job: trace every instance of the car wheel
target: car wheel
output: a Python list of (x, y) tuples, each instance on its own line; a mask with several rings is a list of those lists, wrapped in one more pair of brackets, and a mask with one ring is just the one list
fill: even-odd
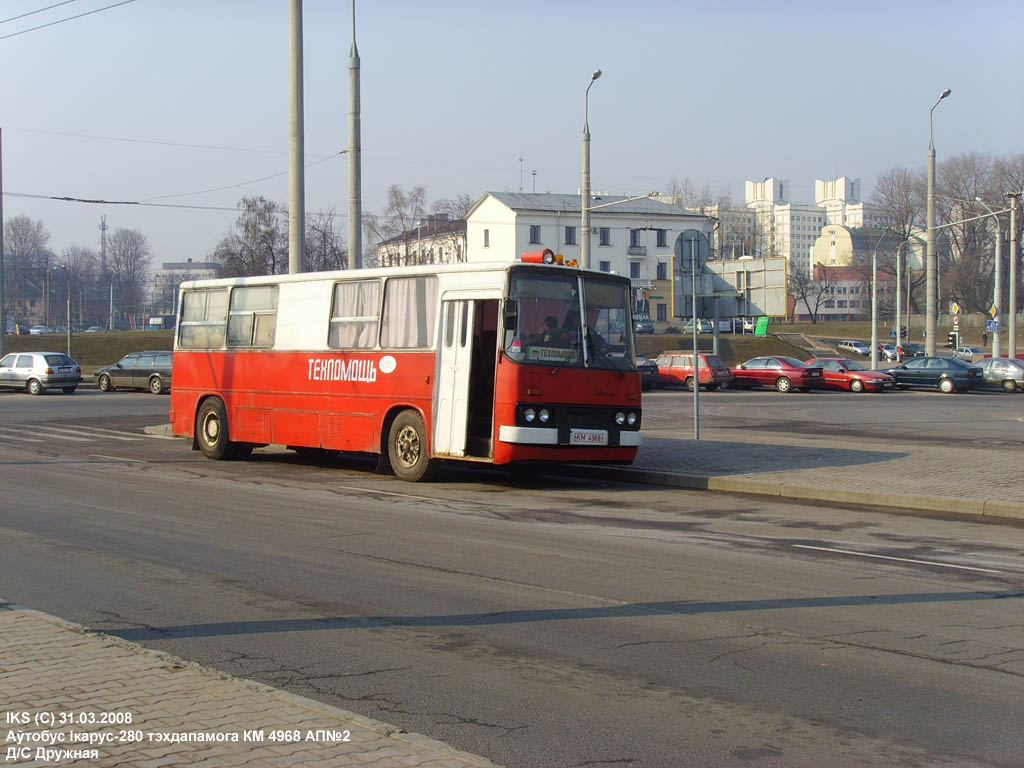
[(163, 393), (165, 387), (160, 376), (153, 376), (149, 382), (149, 391), (155, 395), (159, 395)]
[(204, 401), (199, 409), (196, 420), (196, 435), (200, 449), (206, 457), (217, 460), (224, 459), (241, 458), (251, 453), (253, 447), (251, 443), (236, 443), (229, 440), (228, 422), (224, 404), (219, 398), (213, 397)]
[(98, 387), (100, 391), (107, 392), (112, 390), (113, 388), (111, 381), (108, 375), (102, 374), (98, 380)]
[(849, 385), (850, 392), (858, 393), (863, 391), (864, 387), (863, 381), (856, 379), (852, 379)]
[(941, 392), (948, 394), (954, 392), (956, 388), (954, 383), (952, 379), (944, 378), (938, 382), (938, 387)]
[(693, 377), (689, 377), (684, 381), (684, 385), (690, 392), (694, 391), (695, 385)]
[(775, 386), (778, 392), (786, 393), (790, 392), (792, 388), (792, 384), (790, 380), (786, 377), (780, 377), (776, 382)]
[(67, 386), (62, 388), (62, 392), (68, 395), (73, 394), (76, 390), (76, 386)]
[(44, 390), (40, 382), (35, 379), (30, 379), (27, 384), (27, 389), (28, 393), (32, 395), (37, 396), (42, 394)]
[(416, 482), (429, 480), (436, 470), (437, 462), (429, 458), (425, 427), (422, 418), (415, 410), (408, 409), (400, 412), (394, 420), (389, 430), (388, 445), (388, 456), (391, 467), (397, 477), (403, 481)]
[(1009, 392), (1013, 392), (1017, 390), (1017, 385), (1014, 380), (1007, 380), (1002, 383), (1002, 387), (1005, 391)]

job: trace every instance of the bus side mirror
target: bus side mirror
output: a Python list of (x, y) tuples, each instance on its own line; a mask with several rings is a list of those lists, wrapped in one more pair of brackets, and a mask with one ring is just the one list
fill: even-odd
[(504, 325), (506, 330), (515, 330), (517, 323), (517, 307), (515, 301), (511, 299), (505, 299), (504, 316)]

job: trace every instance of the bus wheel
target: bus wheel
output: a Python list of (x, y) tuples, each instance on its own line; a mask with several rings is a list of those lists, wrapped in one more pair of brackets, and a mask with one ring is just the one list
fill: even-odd
[(390, 428), (388, 442), (388, 456), (392, 469), (398, 478), (405, 481), (414, 482), (429, 480), (436, 468), (436, 463), (430, 459), (427, 450), (427, 442), (423, 420), (417, 412), (412, 410), (404, 410), (397, 415)]
[(251, 444), (240, 444), (232, 443), (228, 438), (228, 424), (224, 404), (219, 398), (208, 398), (200, 407), (196, 421), (196, 433), (201, 451), (209, 459), (229, 459), (237, 457), (241, 458), (251, 452), (252, 448)]

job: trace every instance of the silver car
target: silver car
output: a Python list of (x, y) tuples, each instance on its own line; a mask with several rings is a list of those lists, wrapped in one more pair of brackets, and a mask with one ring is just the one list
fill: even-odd
[(24, 390), (33, 395), (38, 395), (52, 388), (59, 388), (66, 394), (72, 394), (82, 380), (81, 368), (74, 360), (65, 354), (52, 352), (19, 352), (9, 354), (0, 359), (0, 386)]
[(1008, 392), (1024, 391), (1024, 360), (1000, 358), (988, 358), (976, 364), (983, 370), (984, 388), (989, 389), (1001, 389)]

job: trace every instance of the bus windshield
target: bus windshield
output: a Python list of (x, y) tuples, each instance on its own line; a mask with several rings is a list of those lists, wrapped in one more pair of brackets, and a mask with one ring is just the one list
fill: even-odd
[(628, 282), (592, 274), (557, 273), (543, 270), (512, 270), (505, 314), (506, 323), (503, 347), (506, 355), (516, 361), (546, 365), (553, 364), (625, 371), (635, 370), (635, 362), (632, 325), (630, 321)]

